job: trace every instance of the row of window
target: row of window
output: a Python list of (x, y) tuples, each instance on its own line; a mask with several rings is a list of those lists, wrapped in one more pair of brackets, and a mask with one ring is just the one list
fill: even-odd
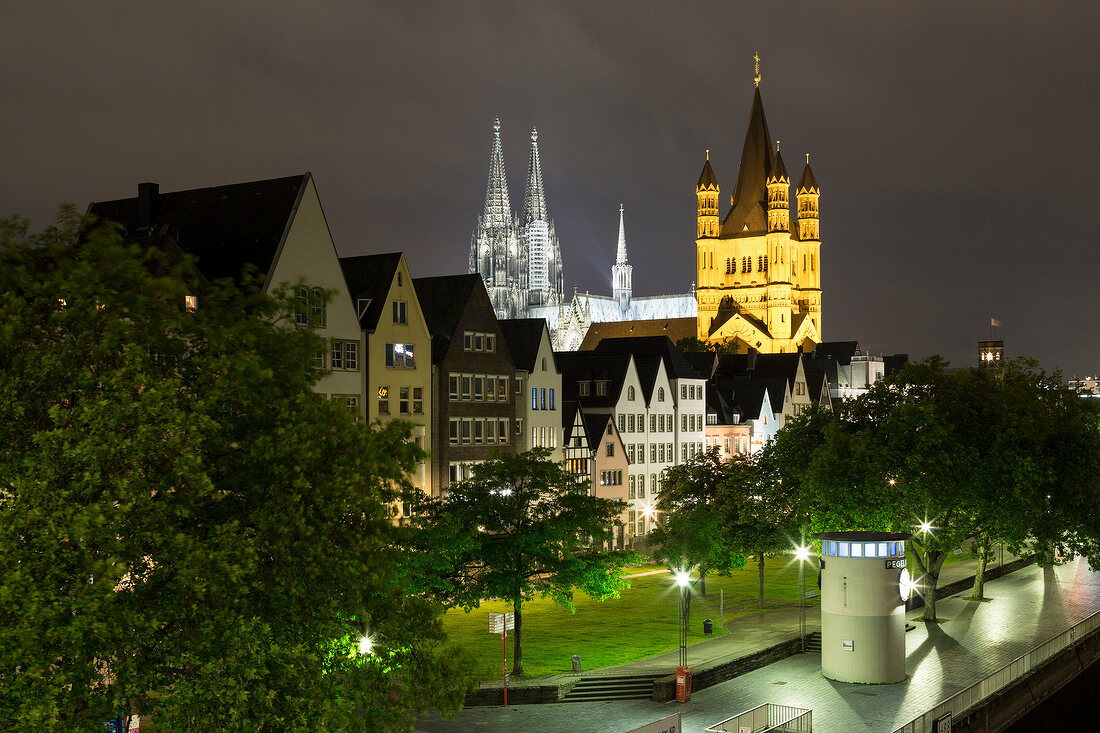
[(531, 445), (528, 447), (539, 447), (556, 448), (556, 437), (557, 429), (553, 427), (548, 428), (545, 426), (531, 426)]
[(507, 376), (491, 375), (449, 374), (449, 400), (454, 401), (460, 400), (467, 401), (482, 401), (507, 403), (509, 398)]
[[(424, 413), (423, 387), (400, 386), (398, 397), (398, 413), (404, 415)], [(378, 411), (380, 415), (390, 414), (391, 391), (388, 385), (378, 386)]]
[[(592, 395), (592, 381), (580, 381), (578, 384), (578, 395), (583, 397)], [(608, 382), (605, 380), (595, 382), (595, 396), (606, 396), (608, 392)]]
[(841, 557), (866, 558), (905, 557), (904, 541), (878, 542), (868, 542), (822, 541), (822, 554)]
[[(721, 438), (715, 437), (705, 439), (708, 448), (719, 447), (722, 455), (731, 455), (731, 436), (725, 436)], [(750, 440), (749, 436), (739, 435), (734, 435), (732, 445), (732, 453), (741, 454), (748, 454), (750, 451)]]
[[(554, 388), (539, 388), (531, 387), (532, 410), (555, 410), (555, 392)], [(549, 401), (546, 399), (549, 395)]]
[(450, 418), (449, 423), (449, 436), (450, 444), (455, 445), (461, 444), (472, 445), (507, 444), (509, 435), (509, 420), (501, 418)]
[(685, 384), (681, 383), (681, 399), (703, 399), (703, 385), (691, 384)]
[[(632, 475), (629, 477), (628, 498), (632, 499), (635, 498), (642, 499), (646, 498), (646, 478), (644, 474), (636, 476)], [(658, 474), (652, 473), (650, 476), (650, 485), (652, 488), (651, 498), (656, 498), (660, 490), (660, 479)]]
[(599, 482), (601, 486), (605, 486), (622, 485), (623, 472), (620, 470), (604, 470), (600, 472)]
[[(645, 432), (644, 414), (629, 414), (619, 413), (618, 418), (619, 433)], [(672, 432), (674, 428), (674, 415), (668, 415), (661, 413), (650, 414), (650, 433)], [(703, 430), (703, 414), (681, 414), (682, 431), (690, 431)]]
[(566, 460), (566, 469), (569, 474), (576, 475), (587, 476), (589, 472), (589, 458), (571, 458)]
[(464, 331), (464, 351), (487, 352), (491, 353), (495, 351), (495, 338), (494, 334)]

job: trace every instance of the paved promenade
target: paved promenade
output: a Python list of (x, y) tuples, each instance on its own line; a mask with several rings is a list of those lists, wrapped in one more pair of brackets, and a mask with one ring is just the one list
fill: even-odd
[[(693, 694), (689, 703), (636, 701), (478, 707), (461, 710), (451, 722), (427, 715), (415, 726), (418, 733), (451, 733), (477, 731), (569, 731), (573, 733), (622, 733), (680, 711), (685, 733), (699, 733), (708, 726), (765, 702), (812, 709), (815, 733), (889, 732), (951, 695), (991, 673), (1038, 644), (1100, 609), (1100, 573), (1093, 573), (1084, 559), (1050, 569), (1031, 566), (986, 584), (987, 602), (966, 601), (969, 591), (938, 601), (936, 611), (942, 623), (926, 625), (921, 621), (922, 609), (911, 612), (907, 619), (918, 627), (906, 634), (908, 678), (895, 685), (856, 685), (826, 680), (820, 673), (820, 653), (800, 654)], [(689, 664), (742, 656), (797, 635), (797, 612), (782, 611), (739, 619), (726, 625), (730, 633), (689, 647)], [(675, 652), (597, 672), (606, 674), (674, 670), (678, 656)], [(944, 569), (946, 583), (974, 569), (971, 560)], [(820, 624), (815, 609), (811, 609), (811, 629)]]

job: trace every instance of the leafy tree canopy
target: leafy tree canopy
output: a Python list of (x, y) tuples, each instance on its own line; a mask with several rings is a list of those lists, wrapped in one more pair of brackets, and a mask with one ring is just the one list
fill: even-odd
[(615, 597), (628, 585), (620, 571), (633, 555), (626, 551), (600, 551), (595, 545), (608, 538), (624, 507), (621, 501), (591, 496), (589, 483), (565, 472), (560, 463), (549, 460), (549, 450), (541, 448), (518, 454), (502, 453), (474, 467), (474, 477), (451, 485), (444, 498), (432, 502), (422, 515), (424, 547), (416, 555), (425, 559), (449, 557), (450, 570), (433, 591), (447, 599), (448, 604), (473, 609), (484, 599), (501, 598), (512, 602), (515, 616), (513, 674), (522, 676), (522, 607), (525, 600), (543, 595), (571, 610), (573, 594), (576, 587), (598, 599)]
[[(319, 373), (307, 367), (319, 340), (306, 328), (294, 326), (289, 299), (223, 283), (202, 284), (188, 262), (173, 266), (155, 250), (124, 243), (114, 228), (85, 221), (66, 210), (50, 229), (34, 236), (20, 219), (0, 223), (0, 534), (0, 721), (14, 729), (96, 730), (115, 711), (153, 712), (163, 730), (411, 730), (410, 711), (429, 706), (453, 710), (463, 695), (455, 660), (435, 653), (441, 631), (438, 610), (426, 599), (407, 597), (395, 546), (406, 541), (385, 508), (407, 484), (404, 477), (418, 454), (402, 425), (365, 426), (311, 391)], [(375, 640), (372, 656), (357, 653), (364, 630)], [(184, 309), (185, 297), (203, 288), (197, 311)]]

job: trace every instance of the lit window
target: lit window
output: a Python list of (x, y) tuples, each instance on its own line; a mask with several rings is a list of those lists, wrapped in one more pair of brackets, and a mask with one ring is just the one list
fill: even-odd
[(415, 368), (414, 345), (410, 344), (396, 343), (386, 343), (386, 367), (395, 368), (411, 369)]
[(377, 394), (378, 394), (378, 412), (381, 414), (389, 414), (389, 390), (388, 386), (379, 386)]
[(194, 295), (185, 295), (185, 310), (188, 312), (195, 312), (197, 308), (198, 297)]
[(863, 543), (851, 543), (851, 556), (854, 558), (863, 556)]

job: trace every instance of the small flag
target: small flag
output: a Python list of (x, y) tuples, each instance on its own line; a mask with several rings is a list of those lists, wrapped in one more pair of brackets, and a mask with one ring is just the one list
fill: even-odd
[(991, 327), (1001, 327), (1001, 323), (998, 319), (991, 317), (990, 319), (990, 323)]

